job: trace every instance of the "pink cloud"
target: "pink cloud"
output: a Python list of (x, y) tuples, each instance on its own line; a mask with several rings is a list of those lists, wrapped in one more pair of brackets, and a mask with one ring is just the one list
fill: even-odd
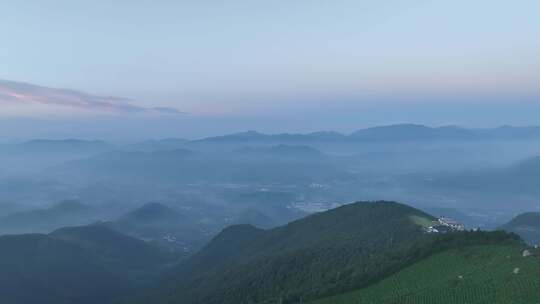
[(100, 96), (72, 90), (64, 89), (58, 89), (45, 87), (19, 82), (0, 80), (0, 103), (17, 104), (28, 104), (57, 105), (87, 110), (123, 113), (148, 113), (171, 114), (181, 114), (184, 113), (174, 108), (160, 107), (149, 108), (132, 105), (130, 99), (110, 96)]

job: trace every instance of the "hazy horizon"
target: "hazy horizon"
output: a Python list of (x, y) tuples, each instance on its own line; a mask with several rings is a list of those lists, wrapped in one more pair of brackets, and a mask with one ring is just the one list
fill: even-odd
[(4, 21), (0, 33), (8, 42), (0, 50), (0, 136), (9, 141), (33, 138), (101, 138), (111, 140), (139, 140), (147, 138), (182, 137), (193, 138), (250, 130), (272, 133), (302, 133), (323, 130), (333, 130), (347, 133), (359, 128), (400, 123), (414, 123), (435, 126), (493, 127), (501, 125), (535, 125), (540, 107), (540, 41), (540, 23), (536, 15), (540, 5), (534, 1), (521, 1), (519, 5), (505, 1), (454, 1), (450, 3), (421, 1), (296, 1), (277, 1), (265, 4), (240, 1), (221, 3), (178, 1), (162, 1), (159, 6), (147, 1), (88, 2), (57, 1), (44, 7), (36, 0), (0, 5), (0, 17)]
[(140, 107), (135, 101), (119, 98), (121, 106), (111, 112), (100, 112), (99, 107), (54, 103), (26, 102), (20, 104), (20, 110), (9, 112), (17, 106), (11, 99), (3, 100), (0, 93), (0, 103), (4, 109), (0, 113), (0, 135), (4, 142), (21, 141), (39, 138), (61, 139), (66, 138), (97, 139), (124, 142), (175, 137), (193, 139), (253, 130), (264, 133), (307, 133), (321, 131), (334, 131), (347, 134), (363, 128), (397, 124), (418, 124), (433, 127), (453, 125), (466, 128), (493, 128), (506, 125), (517, 126), (538, 126), (536, 113), (540, 112), (540, 103), (536, 104), (535, 99), (522, 99), (515, 103), (498, 102), (496, 97), (489, 102), (440, 103), (427, 101), (402, 103), (398, 100), (382, 100), (378, 103), (348, 103), (345, 98), (341, 105), (337, 102), (312, 107), (291, 102), (288, 106), (295, 109), (282, 110), (278, 107), (267, 113), (258, 113), (209, 116), (183, 112), (179, 109), (161, 107), (157, 103), (150, 108)]

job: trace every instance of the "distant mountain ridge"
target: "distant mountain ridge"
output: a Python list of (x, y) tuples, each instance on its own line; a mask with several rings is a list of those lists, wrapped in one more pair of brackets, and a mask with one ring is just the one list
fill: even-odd
[(506, 140), (529, 139), (540, 139), (540, 126), (520, 127), (505, 126), (488, 129), (471, 129), (454, 126), (430, 127), (424, 125), (414, 124), (397, 124), (391, 125), (373, 127), (362, 129), (355, 131), (348, 135), (337, 132), (329, 131), (325, 131), (302, 134), (280, 133), (282, 134), (266, 134), (255, 131), (250, 131), (218, 136), (210, 137), (192, 141), (191, 142), (221, 143), (228, 142), (274, 142), (272, 143), (331, 141), (342, 141), (349, 142), (364, 141), (369, 142), (374, 141), (378, 142), (391, 141), (416, 141), (439, 140)]
[(204, 180), (223, 180), (239, 182), (297, 180), (302, 179), (311, 181), (324, 178), (345, 176), (348, 174), (343, 165), (335, 162), (320, 151), (304, 145), (280, 145), (273, 147), (256, 147), (240, 149), (229, 152), (198, 152), (186, 149), (168, 150), (151, 152), (129, 151), (117, 151), (100, 154), (96, 156), (64, 163), (49, 170), (50, 176), (66, 179), (71, 178), (98, 177), (104, 179), (127, 179), (161, 181), (180, 181), (192, 183)]
[(99, 219), (98, 211), (93, 208), (77, 201), (67, 200), (56, 204), (48, 208), (25, 211), (15, 213), (0, 219), (0, 234), (37, 233), (47, 233), (61, 227), (70, 226), (82, 225), (91, 223)]
[(522, 213), (513, 218), (511, 221), (500, 227), (500, 228), (509, 232), (513, 232), (517, 234), (526, 241), (530, 244), (535, 245), (540, 245), (540, 212), (525, 212), (527, 213)]
[(124, 150), (128, 150), (148, 152), (152, 152), (162, 150), (175, 150), (183, 148), (189, 140), (180, 138), (165, 138), (167, 139), (151, 140), (147, 140), (140, 142), (123, 146), (122, 149)]
[(418, 175), (409, 186), (419, 186), (428, 187), (433, 189), (468, 190), (473, 190), (478, 192), (483, 191), (487, 193), (501, 193), (505, 194), (510, 193), (522, 195), (525, 194), (536, 194), (540, 193), (540, 156), (537, 156), (528, 158), (510, 166), (502, 168), (493, 168), (455, 172), (440, 172), (436, 174), (429, 174), (428, 180), (424, 174)]
[(193, 221), (186, 216), (167, 206), (159, 203), (147, 203), (113, 221), (104, 223), (104, 225), (122, 233), (127, 235), (152, 242), (163, 247), (175, 250), (180, 250), (186, 253), (190, 253), (194, 250), (200, 248), (208, 238), (196, 225)]
[[(406, 123), (371, 127), (362, 129), (346, 134), (334, 131), (320, 131), (308, 133), (285, 133), (271, 134), (263, 133), (253, 130), (229, 134), (219, 135), (190, 140), (181, 138), (168, 138), (156, 140), (147, 140), (130, 144), (116, 146), (119, 148), (124, 150), (150, 152), (162, 150), (173, 150), (185, 148), (190, 144), (196, 143), (259, 142), (265, 142), (277, 144), (282, 143), (333, 141), (353, 142), (358, 141), (376, 141), (380, 142), (391, 141), (415, 141), (438, 140), (513, 140), (540, 139), (540, 126), (534, 126), (516, 127), (507, 125), (493, 128), (466, 128), (453, 125), (434, 127), (419, 124)], [(115, 146), (105, 141), (95, 140), (66, 139), (61, 140), (37, 139), (17, 144), (8, 144), (0, 145), (0, 149), (8, 147), (38, 147), (49, 148), (62, 147), (110, 150)]]
[(114, 145), (98, 140), (63, 139), (61, 140), (37, 139), (21, 143), (15, 144), (6, 144), (0, 145), (0, 167), (5, 170), (10, 171), (17, 174), (23, 172), (32, 174), (48, 167), (60, 164), (66, 161), (97, 155), (114, 149)]
[(479, 134), (474, 130), (461, 128), (456, 126), (428, 127), (423, 125), (409, 124), (400, 124), (398, 125), (393, 125), (369, 128), (356, 131), (350, 134), (349, 137), (356, 140), (371, 141), (407, 141), (440, 140), (464, 140), (477, 139)]
[(181, 215), (174, 210), (169, 207), (159, 203), (147, 203), (136, 209), (121, 217), (118, 221), (123, 222), (132, 222), (143, 221), (149, 223), (157, 222), (158, 223), (162, 223), (170, 221), (185, 220), (185, 217)]
[(264, 134), (253, 130), (249, 131), (225, 135), (203, 138), (192, 142), (216, 142), (239, 141), (282, 141), (289, 142), (309, 140), (313, 141), (322, 139), (327, 140), (342, 140), (346, 138), (346, 136), (338, 132), (324, 131), (305, 134), (293, 134), (289, 133), (271, 134)]

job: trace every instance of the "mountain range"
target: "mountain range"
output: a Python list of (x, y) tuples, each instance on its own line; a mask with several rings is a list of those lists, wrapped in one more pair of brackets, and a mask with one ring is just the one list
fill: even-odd
[(528, 158), (510, 166), (499, 168), (492, 168), (472, 170), (468, 170), (457, 172), (443, 172), (423, 174), (419, 174), (416, 178), (409, 181), (408, 184), (412, 181), (415, 187), (419, 185), (432, 189), (443, 189), (457, 191), (467, 191), (483, 193), (500, 194), (506, 194), (510, 193), (517, 194), (538, 194), (540, 189), (540, 157), (537, 156)]
[(65, 163), (61, 165), (49, 168), (47, 175), (65, 180), (87, 177), (103, 179), (120, 179), (145, 180), (173, 182), (187, 182), (191, 183), (203, 181), (238, 182), (268, 182), (310, 180), (338, 177), (347, 175), (345, 168), (317, 150), (306, 146), (280, 145), (273, 147), (244, 148), (230, 152), (199, 152), (191, 150), (183, 149), (149, 152), (129, 151), (115, 151)]
[(41, 149), (45, 151), (58, 150), (108, 150), (115, 148), (143, 151), (170, 150), (184, 148), (186, 144), (210, 143), (234, 143), (267, 142), (277, 144), (281, 143), (285, 144), (290, 143), (335, 141), (360, 142), (447, 141), (494, 140), (540, 140), (540, 126), (517, 127), (513, 126), (504, 126), (493, 128), (479, 129), (454, 126), (431, 127), (417, 124), (396, 124), (360, 129), (349, 134), (345, 134), (333, 131), (321, 131), (309, 133), (291, 133), (269, 134), (261, 133), (253, 130), (249, 131), (190, 140), (181, 138), (170, 138), (154, 140), (147, 140), (126, 145), (112, 145), (103, 141), (70, 139), (64, 140), (55, 140), (39, 139), (17, 144), (8, 144), (0, 145), (0, 151), (6, 150)]
[(276, 134), (265, 134), (254, 131), (250, 131), (206, 138), (194, 141), (195, 142), (217, 143), (230, 142), (271, 142), (276, 143), (299, 142), (334, 141), (359, 142), (381, 142), (426, 141), (459, 141), (482, 140), (520, 140), (540, 139), (540, 127), (519, 127), (505, 126), (489, 129), (472, 129), (453, 126), (431, 127), (415, 124), (398, 124), (392, 125), (374, 127), (362, 129), (353, 132), (348, 135), (336, 132), (326, 131), (303, 134), (292, 134), (288, 133)]

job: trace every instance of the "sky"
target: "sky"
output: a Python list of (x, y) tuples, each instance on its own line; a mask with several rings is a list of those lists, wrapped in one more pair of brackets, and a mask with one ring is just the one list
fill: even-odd
[(196, 137), (248, 130), (268, 132), (306, 132), (320, 130), (352, 131), (367, 126), (406, 122), (434, 125), (456, 124), (466, 126), (487, 127), (505, 124), (524, 125), (538, 124), (535, 115), (540, 109), (540, 2), (533, 0), (422, 1), (418, 0), (286, 0), (263, 1), (101, 0), (53, 0), (45, 2), (37, 0), (0, 0), (0, 136), (4, 141), (43, 137), (79, 137), (134, 140), (146, 137)]

